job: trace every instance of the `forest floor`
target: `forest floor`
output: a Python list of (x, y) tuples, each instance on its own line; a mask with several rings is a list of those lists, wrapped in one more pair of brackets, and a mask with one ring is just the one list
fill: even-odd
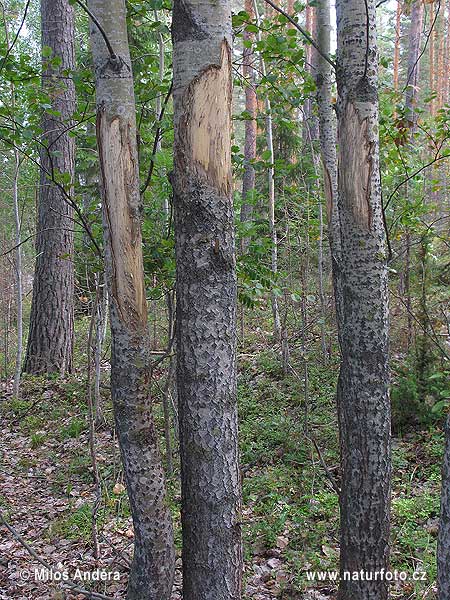
[[(337, 364), (309, 355), (309, 398), (305, 409), (302, 359), (294, 347), (291, 362), (299, 367), (284, 375), (277, 350), (267, 345), (267, 332), (255, 329), (240, 356), (239, 393), (241, 461), (243, 481), (243, 509), (246, 600), (323, 600), (335, 597), (335, 581), (310, 581), (308, 572), (337, 570), (339, 552), (337, 487), (339, 483), (337, 432), (334, 401)], [(101, 569), (121, 579), (92, 583), (76, 579), (79, 586), (119, 599), (124, 598), (133, 540), (133, 530), (126, 497), (108, 397), (106, 364), (104, 375), (104, 406), (108, 424), (97, 432), (97, 453), (102, 485), (102, 503), (97, 516), (101, 555), (97, 561), (93, 553), (91, 518), (95, 496), (90, 455), (86, 397), (85, 354), (79, 351), (77, 372), (62, 381), (24, 377), (21, 400), (12, 399), (10, 388), (4, 384), (0, 394), (0, 510), (6, 520), (32, 549), (53, 569), (66, 569), (72, 577), (78, 569), (83, 572)], [(439, 503), (439, 481), (443, 441), (439, 426), (395, 437), (393, 447), (393, 535), (392, 570), (404, 571), (412, 580), (391, 585), (393, 599), (431, 599), (435, 597), (435, 553)], [(35, 580), (34, 570), (41, 567), (19, 540), (5, 527), (0, 527), (0, 600), (82, 599), (82, 593), (62, 591), (59, 584)], [(178, 458), (175, 453), (175, 471), (168, 484), (175, 525), (177, 553), (180, 557)], [(162, 410), (159, 396), (163, 386), (155, 372), (155, 412), (164, 451)], [(181, 574), (179, 557), (173, 599), (180, 599)], [(424, 580), (412, 581), (413, 572), (424, 572)]]

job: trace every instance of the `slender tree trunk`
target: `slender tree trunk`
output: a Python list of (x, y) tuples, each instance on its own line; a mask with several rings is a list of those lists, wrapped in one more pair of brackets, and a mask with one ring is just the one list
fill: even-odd
[(338, 385), (338, 407), (341, 450), (342, 484), (340, 500), (341, 516), (341, 581), (339, 591), (339, 600), (386, 600), (388, 596), (388, 583), (384, 581), (349, 581), (345, 579), (345, 572), (387, 570), (389, 563), (390, 499), (391, 462), (390, 457), (390, 404), (389, 397), (387, 252), (383, 218), (379, 167), (377, 46), (375, 0), (338, 0), (336, 4), (337, 18), (337, 59), (339, 172), (339, 214), (341, 227), (340, 270), (342, 298), (339, 332), (342, 361)]
[(99, 21), (113, 49), (113, 56), (109, 52), (97, 27), (91, 23), (91, 38), (96, 78), (97, 110), (97, 138), (102, 184), (105, 257), (110, 306), (110, 322), (112, 339), (111, 386), (116, 425), (133, 520), (135, 537), (134, 557), (130, 574), (127, 599), (132, 600), (169, 600), (174, 576), (174, 553), (171, 517), (166, 498), (165, 482), (149, 394), (150, 362), (149, 350), (150, 346), (143, 266), (138, 160), (137, 153), (134, 90), (127, 34), (125, 4), (122, 0), (89, 0), (89, 8)]
[[(242, 185), (242, 205), (240, 217), (242, 223), (248, 223), (252, 221), (253, 207), (253, 201), (252, 196), (255, 189), (255, 170), (253, 163), (256, 157), (257, 125), (257, 107), (256, 84), (255, 70), (253, 64), (255, 57), (252, 48), (243, 47), (243, 76), (246, 81), (245, 94), (245, 108), (247, 115), (245, 123), (244, 162), (244, 171)], [(253, 0), (245, 0), (245, 10), (252, 20), (254, 17)], [(241, 252), (245, 253), (248, 247), (249, 239), (248, 235), (243, 235), (241, 242)], [(254, 41), (254, 34), (245, 30), (243, 37), (244, 41)]]
[(19, 152), (15, 148), (14, 155), (13, 203), (14, 205), (15, 231), (15, 241), (16, 245), (15, 256), (16, 292), (17, 316), (17, 342), (16, 363), (13, 390), (14, 397), (19, 398), (22, 363), (23, 347), (23, 308), (22, 257), (21, 234), (21, 223), (19, 205), (19, 191), (18, 187), (19, 183), (20, 161)]
[[(314, 112), (314, 99), (312, 95), (305, 99), (303, 110), (303, 126), (302, 135), (304, 147), (308, 147), (312, 142), (317, 140), (319, 136), (318, 127), (318, 120)], [(306, 28), (313, 38), (316, 40), (319, 34), (317, 26), (317, 3), (308, 1), (306, 12)], [(307, 44), (306, 49), (306, 71), (314, 78), (316, 79), (318, 67), (318, 53), (312, 45)]]
[[(447, 13), (446, 26), (444, 20), (445, 36), (445, 74), (448, 75), (450, 66), (450, 1), (447, 0), (446, 5), (446, 15)], [(449, 102), (449, 98), (450, 80), (448, 76), (446, 76), (444, 82), (444, 96), (443, 100), (445, 104)]]
[(414, 130), (417, 124), (417, 115), (416, 108), (419, 86), (420, 60), (421, 40), (423, 27), (424, 5), (422, 0), (415, 0), (411, 9), (408, 49), (408, 63), (405, 102), (406, 117), (409, 123), (410, 128)]
[(319, 291), (321, 322), (321, 344), (324, 361), (327, 362), (328, 358), (325, 328), (325, 320), (326, 316), (325, 305), (324, 280), (324, 263), (323, 248), (324, 224), (322, 203), (319, 202), (319, 229), (318, 252), (318, 275)]
[[(278, 244), (275, 217), (275, 172), (274, 168), (275, 158), (273, 142), (273, 127), (271, 102), (267, 93), (265, 97), (266, 125), (266, 140), (269, 157), (270, 165), (268, 169), (268, 203), (269, 227), (272, 245), (271, 252), (271, 267), (272, 273), (276, 276), (278, 272)], [(273, 290), (271, 295), (274, 335), (277, 341), (281, 339), (281, 322), (277, 296)], [(253, 4), (256, 21), (258, 25), (258, 41), (261, 42), (260, 17), (256, 0), (253, 0)], [(266, 67), (264, 59), (260, 52), (260, 66), (262, 77), (266, 77)]]
[[(430, 93), (433, 93), (435, 86), (435, 40), (436, 34), (435, 29), (433, 25), (435, 17), (435, 11), (434, 4), (432, 1), (429, 6), (430, 6), (430, 28), (433, 27), (433, 29), (430, 29), (429, 36), (429, 79)], [(435, 116), (436, 108), (436, 103), (433, 97), (430, 104), (431, 116)], [(411, 32), (412, 26), (412, 22), (410, 30)], [(411, 51), (411, 45), (410, 46), (410, 53)], [(411, 38), (409, 43), (411, 44)], [(410, 61), (408, 61), (409, 66)]]
[[(333, 280), (336, 310), (339, 320), (341, 319), (339, 309), (342, 297), (338, 265), (340, 261), (340, 228), (338, 206), (337, 149), (336, 151), (337, 127), (336, 116), (332, 103), (332, 78), (331, 65), (320, 55), (318, 61), (318, 71), (316, 77), (320, 148), (324, 176), (324, 187), (327, 211), (328, 233), (331, 255)], [(330, 5), (329, 0), (320, 0), (317, 5), (317, 20), (318, 42), (324, 55), (329, 55), (330, 51), (331, 28)]]
[[(20, 393), (20, 386), (22, 366), (23, 348), (23, 287), (21, 229), (21, 223), (19, 201), (19, 177), (21, 164), (19, 151), (15, 147), (14, 152), (13, 191), (13, 203), (15, 230), (15, 245), (16, 243), (15, 258), (16, 294), (17, 343), (15, 372), (13, 386), (13, 396), (18, 398)], [(16, 118), (15, 110), (16, 106), (16, 92), (14, 83), (10, 83), (12, 115)], [(7, 47), (10, 47), (10, 41), (8, 28), (4, 10), (3, 14)], [(17, 130), (15, 124), (13, 124), (14, 134)]]
[[(419, 87), (420, 59), (420, 47), (423, 25), (424, 6), (422, 0), (416, 0), (413, 4), (411, 10), (409, 34), (408, 35), (408, 62), (407, 77), (405, 97), (405, 112), (411, 139), (417, 128), (417, 113), (416, 109)], [(408, 226), (406, 233), (405, 240), (406, 247), (404, 273), (404, 284), (405, 304), (407, 311), (407, 350), (411, 346), (413, 334), (413, 326), (411, 308), (411, 291), (410, 287), (411, 259), (411, 233)], [(434, 62), (433, 53), (434, 45), (432, 32), (430, 42), (430, 78), (432, 82), (432, 89), (434, 89)], [(433, 22), (433, 5), (431, 4), (430, 12), (431, 26)], [(409, 201), (409, 186), (406, 184), (406, 196)], [(431, 106), (434, 113), (435, 100), (433, 100)]]
[(394, 59), (393, 68), (393, 75), (394, 91), (397, 93), (399, 89), (399, 73), (400, 51), (401, 29), (401, 21), (402, 7), (401, 0), (397, 0), (396, 18), (395, 35)]
[(441, 503), (439, 527), (437, 555), (437, 573), (438, 595), (439, 600), (448, 600), (450, 597), (450, 498), (450, 417), (448, 415), (445, 428), (445, 446), (442, 473), (441, 496)]
[(106, 335), (107, 326), (108, 300), (108, 293), (107, 286), (100, 280), (104, 277), (102, 273), (100, 276), (97, 276), (96, 285), (97, 303), (95, 325), (95, 339), (94, 362), (95, 375), (94, 382), (94, 393), (93, 406), (94, 420), (96, 424), (100, 424), (103, 420), (103, 416), (100, 389), (101, 379), (101, 359), (103, 347)]
[(438, 60), (437, 85), (437, 106), (438, 110), (442, 109), (444, 103), (443, 96), (444, 82), (447, 78), (446, 73), (444, 73), (444, 64), (445, 56), (444, 58), (445, 46), (445, 36), (444, 23), (441, 18), (441, 25), (439, 33)]
[[(52, 57), (58, 57), (62, 60), (59, 67), (46, 66), (43, 78), (43, 89), (51, 98), (51, 109), (59, 114), (44, 112), (42, 123), (44, 145), (40, 153), (41, 167), (36, 244), (37, 255), (35, 268), (29, 336), (24, 371), (32, 374), (58, 373), (63, 374), (70, 371), (72, 366), (74, 277), (73, 258), (73, 231), (72, 210), (59, 187), (52, 182), (47, 174), (69, 174), (72, 185), (74, 180), (75, 147), (73, 138), (69, 136), (69, 128), (75, 108), (75, 89), (71, 75), (65, 76), (65, 71), (73, 71), (75, 64), (74, 29), (74, 11), (68, 0), (41, 0), (42, 48), (48, 47), (52, 49)], [(43, 57), (44, 62), (50, 59)]]
[(231, 1), (224, 0), (220, 2), (176, 0), (174, 4), (172, 32), (174, 48), (174, 119), (175, 133), (173, 178), (177, 273), (177, 370), (182, 476), (183, 600), (240, 600), (242, 563), (240, 512), (241, 502), (238, 450), (236, 388), (236, 286), (234, 226), (231, 161)]

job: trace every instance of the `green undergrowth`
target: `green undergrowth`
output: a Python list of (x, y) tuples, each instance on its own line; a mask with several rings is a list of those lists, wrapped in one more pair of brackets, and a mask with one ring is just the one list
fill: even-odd
[[(311, 349), (308, 354), (308, 396), (305, 400), (304, 377), (304, 358), (299, 348), (291, 348), (291, 368), (284, 374), (278, 350), (267, 346), (268, 332), (255, 330), (247, 334), (245, 348), (239, 348), (239, 376), (238, 387), (241, 471), (243, 484), (243, 517), (244, 556), (248, 565), (277, 555), (288, 572), (289, 587), (296, 592), (311, 586), (306, 577), (307, 570), (336, 570), (339, 562), (339, 527), (338, 498), (333, 486), (339, 485), (339, 454), (335, 398), (338, 363), (336, 359), (326, 362)], [(59, 468), (48, 477), (51, 494), (67, 499), (67, 510), (56, 519), (47, 533), (50, 538), (61, 537), (88, 543), (91, 538), (91, 520), (92, 502), (75, 503), (74, 492), (78, 486), (92, 486), (92, 472), (88, 441), (88, 417), (83, 347), (76, 357), (77, 368), (72, 375), (62, 380), (24, 376), (21, 400), (10, 399), (2, 401), (2, 412), (7, 421), (27, 440), (26, 451), (17, 461), (17, 476), (54, 462)], [(443, 436), (440, 424), (436, 422), (394, 436), (393, 451), (392, 568), (412, 573), (416, 568), (427, 573), (427, 579), (392, 589), (392, 598), (421, 598), (436, 577), (435, 560), (441, 459), (443, 450)], [(114, 491), (115, 483), (123, 481), (118, 452), (108, 447), (99, 447), (99, 466), (102, 484), (102, 502), (98, 517), (100, 527), (114, 523), (117, 529), (126, 528), (131, 521), (126, 491)], [(179, 463), (176, 437), (172, 426), (171, 440), (174, 456), (174, 473), (168, 478), (169, 504), (174, 518), (176, 547), (181, 550)], [(161, 399), (166, 371), (161, 366), (152, 389), (155, 419), (160, 436), (160, 447), (165, 462), (164, 419)], [(110, 431), (113, 423), (108, 377), (105, 371), (102, 392), (106, 424), (102, 430)], [(333, 588), (332, 583), (314, 583), (315, 588)]]

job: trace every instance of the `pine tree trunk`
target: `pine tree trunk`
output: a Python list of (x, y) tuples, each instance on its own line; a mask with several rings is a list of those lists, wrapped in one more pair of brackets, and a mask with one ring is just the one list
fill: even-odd
[(405, 113), (411, 129), (415, 129), (417, 122), (416, 106), (418, 94), (420, 63), (420, 51), (424, 11), (423, 0), (416, 0), (412, 6), (410, 20), (410, 24), (408, 48), (408, 64), (406, 88), (405, 101)]
[[(74, 178), (75, 144), (68, 131), (75, 108), (75, 88), (71, 76), (60, 75), (66, 70), (73, 71), (75, 64), (74, 29), (74, 11), (68, 0), (41, 0), (42, 48), (52, 48), (51, 58), (58, 57), (62, 60), (59, 67), (46, 67), (43, 79), (43, 90), (51, 97), (51, 110), (59, 112), (59, 116), (44, 112), (42, 123), (44, 145), (40, 152), (41, 171), (38, 207), (36, 249), (37, 254), (34, 277), (30, 327), (24, 371), (33, 374), (58, 373), (63, 374), (70, 371), (72, 366), (74, 277), (73, 258), (73, 211), (62, 191), (49, 177), (49, 173), (57, 177), (61, 173), (68, 174), (73, 184)], [(44, 63), (50, 59), (43, 57)]]
[(390, 500), (391, 463), (390, 458), (390, 409), (389, 394), (387, 252), (381, 202), (381, 188), (379, 167), (377, 50), (375, 1), (338, 0), (336, 4), (337, 20), (338, 147), (339, 214), (341, 227), (341, 240), (339, 269), (342, 289), (342, 303), (339, 324), (339, 337), (342, 359), (338, 388), (338, 408), (340, 432), (342, 477), (340, 504), (341, 512), (341, 580), (339, 592), (339, 600), (386, 600), (388, 596), (388, 582), (346, 580), (345, 572), (374, 571), (389, 568)]
[(445, 428), (445, 446), (442, 473), (441, 496), (441, 503), (439, 527), (437, 555), (437, 573), (438, 595), (439, 600), (448, 600), (450, 597), (450, 498), (450, 416), (448, 416)]
[(131, 569), (128, 588), (127, 600), (169, 600), (174, 576), (174, 553), (171, 517), (167, 502), (164, 476), (149, 394), (150, 376), (149, 336), (143, 266), (141, 226), (141, 203), (140, 199), (133, 80), (127, 34), (125, 4), (122, 0), (89, 0), (89, 8), (99, 21), (112, 45), (114, 56), (110, 54), (97, 27), (91, 23), (91, 39), (96, 77), (97, 111), (97, 138), (102, 184), (106, 271), (109, 291), (110, 323), (112, 339), (111, 386), (116, 426), (133, 520), (135, 537), (134, 557)]
[(215, 3), (189, 0), (176, 0), (174, 4), (172, 32), (174, 48), (174, 119), (175, 133), (173, 182), (177, 272), (177, 370), (182, 476), (183, 600), (240, 600), (242, 564), (236, 392), (236, 285), (231, 166), (231, 3), (227, 0)]
[[(429, 36), (429, 89), (431, 95), (435, 88), (435, 41), (436, 35), (435, 28), (433, 25), (435, 21), (435, 9), (434, 4), (432, 1), (430, 4), (430, 8), (429, 25), (430, 29)], [(434, 98), (432, 98), (430, 105), (431, 116), (435, 116), (436, 110), (436, 103)], [(411, 28), (412, 30), (412, 23)]]
[(401, 19), (402, 9), (401, 0), (397, 0), (396, 18), (395, 39), (394, 55), (393, 70), (393, 75), (394, 91), (397, 93), (399, 89), (399, 74), (400, 52), (401, 26)]

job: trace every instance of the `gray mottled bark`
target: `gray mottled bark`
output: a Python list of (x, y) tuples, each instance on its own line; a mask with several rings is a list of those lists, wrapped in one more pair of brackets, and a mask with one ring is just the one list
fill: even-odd
[(134, 557), (130, 574), (127, 599), (132, 600), (166, 600), (170, 599), (174, 570), (174, 553), (171, 517), (167, 502), (164, 476), (152, 414), (149, 392), (150, 364), (150, 344), (147, 317), (147, 305), (144, 284), (141, 227), (141, 211), (136, 134), (134, 89), (127, 34), (125, 4), (123, 0), (89, 0), (89, 7), (102, 26), (112, 46), (115, 56), (110, 55), (96, 26), (91, 24), (91, 38), (96, 77), (97, 107), (97, 137), (102, 183), (106, 270), (109, 292), (111, 333), (112, 337), (111, 386), (116, 425), (133, 519), (135, 538)]
[[(337, 147), (336, 149), (337, 127), (336, 116), (332, 103), (332, 78), (331, 65), (319, 54), (317, 64), (318, 68), (316, 77), (319, 131), (319, 136), (322, 162), (324, 173), (324, 185), (327, 208), (328, 230), (333, 261), (336, 263), (339, 259), (340, 251), (340, 230), (338, 210)], [(317, 40), (324, 54), (328, 56), (330, 52), (331, 22), (329, 0), (320, 0), (316, 6), (317, 16), (317, 30), (318, 36)]]
[(183, 600), (236, 600), (240, 598), (242, 562), (240, 515), (240, 479), (238, 465), (236, 386), (236, 286), (231, 167), (231, 5), (228, 0), (175, 0), (173, 13), (174, 111), (175, 138), (173, 175), (177, 272), (177, 372), (182, 473), (183, 583)]
[[(335, 306), (338, 323), (342, 318), (341, 308), (342, 302), (342, 295), (339, 270), (341, 241), (340, 236), (340, 227), (338, 207), (338, 184), (337, 161), (337, 124), (336, 115), (332, 103), (332, 73), (331, 66), (322, 56), (318, 55), (316, 80), (317, 92), (319, 135), (323, 173), (324, 188), (327, 212), (328, 234), (332, 264), (332, 270)], [(319, 0), (316, 6), (317, 16), (317, 40), (324, 55), (329, 55), (330, 51), (331, 29), (330, 6), (329, 0)]]
[(437, 557), (437, 571), (438, 593), (439, 600), (448, 600), (450, 597), (450, 415), (447, 419), (445, 430), (445, 445), (442, 474), (441, 505), (438, 540)]
[[(338, 387), (338, 406), (341, 446), (342, 484), (340, 501), (341, 515), (341, 577), (348, 571), (379, 571), (389, 567), (390, 500), (390, 406), (389, 397), (387, 251), (381, 203), (381, 185), (379, 171), (377, 43), (375, 0), (337, 0), (337, 24), (338, 144), (339, 148), (338, 193), (341, 244), (338, 268), (342, 297), (339, 319), (339, 336), (342, 358)], [(339, 591), (339, 600), (387, 600), (389, 586), (383, 581), (346, 581), (342, 578)]]
[(73, 70), (75, 63), (74, 32), (74, 11), (67, 0), (41, 0), (42, 47), (52, 48), (52, 56), (61, 58), (61, 65), (55, 68), (47, 67), (43, 79), (43, 90), (50, 95), (52, 111), (59, 111), (59, 116), (45, 112), (42, 119), (43, 145), (40, 151), (41, 170), (38, 209), (36, 247), (37, 254), (35, 268), (30, 326), (24, 371), (29, 373), (38, 374), (55, 372), (62, 374), (72, 369), (74, 277), (73, 261), (73, 212), (60, 188), (52, 182), (48, 172), (56, 177), (61, 173), (68, 173), (73, 183), (74, 177), (75, 145), (68, 132), (75, 107), (75, 90), (73, 80), (62, 73), (66, 70)]

